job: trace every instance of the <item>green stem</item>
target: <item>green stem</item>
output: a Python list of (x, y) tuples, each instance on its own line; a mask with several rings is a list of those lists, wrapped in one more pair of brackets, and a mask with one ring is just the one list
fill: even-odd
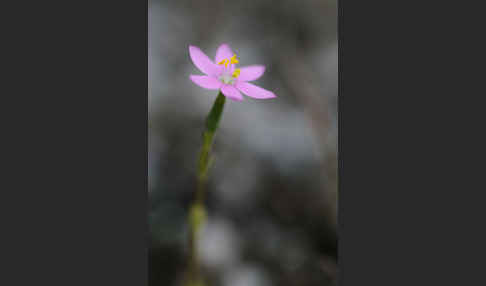
[(190, 250), (189, 267), (189, 281), (187, 286), (199, 286), (203, 285), (200, 269), (197, 246), (199, 232), (206, 219), (206, 212), (204, 203), (206, 190), (206, 186), (209, 168), (211, 164), (211, 160), (210, 153), (213, 141), (213, 139), (223, 112), (225, 101), (225, 97), (220, 91), (207, 117), (206, 122), (205, 130), (203, 134), (203, 145), (199, 155), (197, 175), (197, 187), (194, 199), (190, 208), (189, 221), (190, 230), (189, 233), (189, 246)]

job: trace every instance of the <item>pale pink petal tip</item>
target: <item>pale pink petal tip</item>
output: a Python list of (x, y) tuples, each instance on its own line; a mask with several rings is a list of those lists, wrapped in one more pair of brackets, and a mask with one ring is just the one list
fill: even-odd
[(239, 82), (235, 85), (238, 90), (239, 90), (246, 95), (253, 98), (260, 99), (266, 99), (275, 98), (276, 96), (274, 93), (268, 90), (264, 89), (260, 87), (247, 82)]
[(263, 75), (265, 71), (265, 67), (261, 65), (251, 65), (253, 66), (248, 66), (240, 68), (240, 74), (238, 78), (238, 80), (243, 81), (251, 81), (255, 80), (259, 78)]
[(234, 54), (232, 50), (228, 44), (224, 43), (218, 47), (215, 58), (215, 63), (217, 64), (223, 60), (223, 59), (227, 59), (231, 58)]
[(189, 51), (190, 57), (195, 66), (202, 72), (208, 75), (216, 75), (219, 70), (218, 66), (212, 62), (212, 60), (208, 58), (206, 54), (199, 49), (198, 47), (190, 45), (189, 47)]
[(190, 79), (197, 85), (203, 88), (213, 90), (217, 90), (221, 87), (222, 83), (220, 81), (213, 77), (207, 76), (194, 75), (190, 75)]

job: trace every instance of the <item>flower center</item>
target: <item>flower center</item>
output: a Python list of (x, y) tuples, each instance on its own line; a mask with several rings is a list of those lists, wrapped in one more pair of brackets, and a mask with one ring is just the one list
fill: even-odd
[[(219, 77), (219, 80), (225, 84), (233, 84), (235, 79), (240, 75), (240, 69), (234, 69), (234, 70), (231, 75), (229, 73), (225, 72)], [(224, 65), (225, 67), (225, 71), (231, 71), (232, 66), (240, 62), (237, 58), (236, 54), (235, 54), (229, 59), (224, 59), (217, 64), (220, 65)], [(228, 68), (229, 65), (229, 70)]]
[(235, 79), (234, 77), (228, 74), (222, 74), (219, 78), (219, 80), (225, 84), (233, 84)]

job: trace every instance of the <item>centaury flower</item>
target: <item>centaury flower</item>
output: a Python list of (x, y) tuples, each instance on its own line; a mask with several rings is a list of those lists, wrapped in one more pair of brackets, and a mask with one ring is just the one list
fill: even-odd
[(238, 68), (234, 68), (239, 61), (237, 57), (230, 48), (228, 44), (222, 44), (217, 50), (214, 62), (196, 46), (189, 46), (189, 53), (194, 65), (206, 75), (190, 75), (190, 79), (196, 84), (206, 89), (219, 90), (227, 97), (233, 100), (242, 101), (243, 99), (242, 93), (250, 97), (258, 99), (267, 99), (277, 97), (274, 93), (248, 82), (255, 80), (261, 77), (265, 71), (265, 67), (261, 65), (255, 65)]

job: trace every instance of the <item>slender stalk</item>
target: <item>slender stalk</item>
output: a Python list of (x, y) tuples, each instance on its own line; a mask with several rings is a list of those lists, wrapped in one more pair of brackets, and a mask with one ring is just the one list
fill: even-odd
[(194, 199), (190, 208), (189, 219), (189, 248), (190, 252), (189, 263), (189, 274), (187, 286), (201, 286), (203, 285), (199, 262), (197, 244), (198, 242), (199, 232), (206, 220), (205, 199), (208, 173), (211, 163), (211, 149), (214, 137), (216, 131), (223, 112), (225, 101), (225, 97), (220, 91), (206, 119), (206, 123), (205, 130), (203, 134), (203, 144), (199, 156), (197, 172), (197, 187)]

